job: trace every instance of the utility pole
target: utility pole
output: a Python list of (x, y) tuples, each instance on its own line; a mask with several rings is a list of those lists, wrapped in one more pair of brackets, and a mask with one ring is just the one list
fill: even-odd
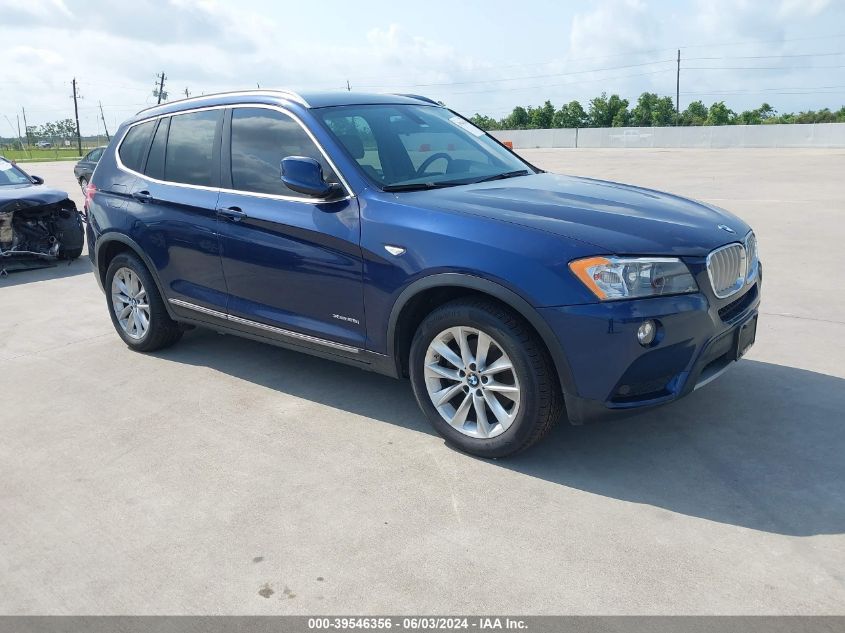
[(101, 117), (104, 127), (105, 134), (107, 138), (107, 141), (110, 141), (110, 136), (107, 127), (106, 121), (104, 117), (103, 109), (101, 101), (98, 102), (101, 115)]
[(76, 79), (74, 78), (72, 82), (73, 95), (75, 115), (76, 129), (78, 152), (80, 156), (82, 155), (81, 138), (79, 122), (78, 109), (78, 99), (81, 98), (78, 94)]
[(25, 108), (22, 107), (22, 114), (24, 122), (25, 137), (27, 142), (27, 147), (29, 147), (29, 135), (25, 112)]
[(348, 79), (346, 83), (347, 85), (347, 91), (351, 91), (351, 88), (349, 80)]
[(188, 87), (187, 86), (184, 90), (185, 98), (190, 98), (190, 95)]
[(677, 54), (677, 62), (676, 85), (676, 114), (679, 114), (679, 87), (680, 67), (681, 53), (679, 48)]
[(162, 100), (166, 100), (168, 95), (164, 90), (164, 84), (166, 77), (164, 72), (156, 75), (156, 79), (158, 80), (158, 85), (154, 89), (152, 94), (158, 99), (157, 103), (161, 104)]

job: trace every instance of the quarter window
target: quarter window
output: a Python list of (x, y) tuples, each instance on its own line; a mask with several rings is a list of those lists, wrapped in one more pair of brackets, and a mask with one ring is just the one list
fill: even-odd
[(144, 162), (146, 158), (146, 153), (150, 143), (150, 138), (155, 127), (156, 121), (149, 121), (130, 128), (123, 141), (118, 152), (121, 161), (125, 167), (134, 171), (138, 172), (142, 171)]
[(232, 113), (231, 134), (231, 171), (233, 188), (240, 191), (283, 195), (302, 196), (286, 188), (281, 179), (281, 159), (290, 156), (304, 156), (314, 158), (320, 162), (326, 182), (337, 182), (337, 178), (318, 148), (301, 126), (290, 117), (278, 111), (261, 108), (235, 108)]
[(213, 186), (217, 183), (213, 173), (215, 139), (219, 121), (223, 110), (216, 109), (195, 112), (171, 117), (169, 133), (165, 156), (164, 179), (171, 182), (207, 186)]
[(164, 175), (165, 154), (170, 118), (161, 118), (152, 143), (146, 165), (145, 174), (152, 178), (162, 180)]

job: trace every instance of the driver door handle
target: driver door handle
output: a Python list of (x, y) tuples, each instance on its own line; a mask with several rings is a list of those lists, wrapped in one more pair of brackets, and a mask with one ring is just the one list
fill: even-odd
[(133, 198), (142, 203), (146, 203), (151, 202), (153, 198), (149, 191), (143, 190), (142, 191), (138, 191), (131, 194)]
[(233, 221), (237, 222), (247, 217), (247, 214), (238, 207), (233, 205), (232, 207), (220, 208), (215, 209), (219, 215)]

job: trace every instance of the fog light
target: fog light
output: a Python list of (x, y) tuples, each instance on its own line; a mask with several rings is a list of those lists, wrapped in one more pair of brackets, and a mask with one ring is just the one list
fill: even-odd
[(655, 339), (657, 328), (655, 322), (652, 320), (645, 320), (639, 327), (637, 331), (637, 338), (639, 343), (643, 346), (649, 346)]

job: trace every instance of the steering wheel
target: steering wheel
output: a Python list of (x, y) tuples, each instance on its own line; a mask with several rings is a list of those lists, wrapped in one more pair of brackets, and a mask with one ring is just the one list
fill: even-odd
[(426, 158), (416, 171), (416, 176), (420, 177), (425, 174), (427, 168), (435, 161), (441, 158), (447, 160), (447, 173), (453, 159), (449, 154), (442, 152), (437, 152)]

